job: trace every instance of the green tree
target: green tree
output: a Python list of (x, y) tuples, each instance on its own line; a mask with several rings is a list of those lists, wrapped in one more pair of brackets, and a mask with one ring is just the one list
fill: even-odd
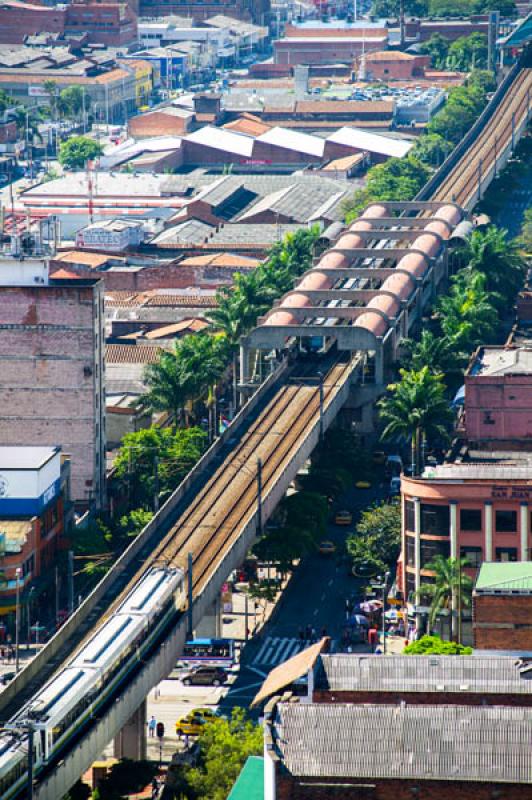
[[(400, 0), (373, 0), (371, 8), (371, 14), (381, 18), (397, 18), (400, 13)], [(428, 9), (428, 0), (404, 0), (404, 12), (409, 16), (423, 17), (427, 15)]]
[(426, 635), (405, 647), (403, 651), (403, 655), (469, 655), (473, 652), (472, 648), (456, 642), (451, 642), (443, 641), (439, 636), (430, 636)]
[(463, 368), (467, 363), (469, 356), (469, 352), (460, 351), (454, 342), (450, 341), (445, 335), (437, 334), (430, 330), (424, 329), (419, 340), (407, 339), (403, 342), (404, 357), (403, 361), (406, 369), (418, 371), (427, 366), (432, 372), (444, 374), (447, 378), (452, 375), (457, 375), (461, 377)]
[(418, 159), (410, 155), (403, 158), (390, 158), (385, 163), (374, 166), (368, 171), (366, 186), (362, 189), (358, 190), (344, 202), (343, 209), (347, 223), (355, 218), (368, 203), (379, 201), (405, 201), (413, 199), (427, 181), (430, 175), (430, 169)]
[(85, 136), (75, 136), (60, 144), (59, 152), (59, 161), (63, 167), (73, 170), (80, 170), (85, 168), (87, 161), (93, 160), (101, 155), (103, 151), (102, 146), (94, 140)]
[(418, 475), (420, 464), (420, 448), (425, 437), (447, 437), (447, 429), (452, 419), (452, 413), (445, 395), (445, 387), (441, 374), (435, 374), (426, 366), (418, 371), (400, 369), (400, 382), (388, 386), (388, 395), (378, 401), (380, 420), (385, 425), (381, 436), (385, 439), (400, 436), (407, 436), (411, 440), (413, 472)]
[(63, 798), (63, 800), (88, 800), (91, 796), (91, 788), (85, 783), (80, 779), (76, 783)]
[(4, 113), (7, 109), (12, 107), (14, 104), (13, 98), (4, 90), (0, 88), (0, 113)]
[(152, 411), (168, 412), (173, 417), (174, 425), (177, 426), (186, 403), (193, 396), (194, 388), (184, 383), (179, 362), (179, 341), (176, 340), (173, 351), (161, 351), (158, 361), (147, 366), (144, 372), (144, 382), (147, 387), (147, 392), (139, 398), (139, 403)]
[(447, 66), (451, 69), (462, 71), (467, 71), (475, 69), (484, 69), (487, 67), (488, 47), (488, 40), (486, 35), (481, 33), (475, 32), (468, 36), (460, 37), (451, 43), (448, 51), (447, 60)]
[(451, 40), (439, 33), (434, 33), (427, 41), (421, 44), (419, 51), (430, 56), (432, 65), (436, 69), (445, 69), (447, 61), (447, 57)]
[(469, 352), (491, 336), (498, 326), (498, 316), (494, 301), (494, 296), (486, 290), (486, 276), (482, 273), (475, 271), (462, 270), (452, 278), (450, 293), (440, 298), (436, 306), (436, 312), (439, 323), (452, 348), (456, 348), (458, 352)]
[(158, 767), (154, 762), (144, 761), (135, 761), (128, 759), (123, 759), (111, 767), (107, 776), (100, 782), (99, 789), (99, 794), (100, 800), (121, 800), (125, 795), (129, 795), (140, 792), (149, 784), (158, 771)]
[(72, 119), (77, 120), (81, 118), (83, 111), (88, 112), (90, 107), (90, 95), (79, 86), (72, 86), (62, 90), (59, 95), (59, 108), (64, 115)]
[(56, 120), (60, 111), (59, 102), (59, 89), (56, 81), (52, 79), (44, 80), (43, 88), (48, 95), (48, 102), (50, 107), (50, 111), (53, 119)]
[(263, 731), (260, 726), (246, 719), (244, 709), (234, 708), (230, 720), (222, 719), (212, 720), (205, 724), (198, 739), (199, 751), (199, 765), (186, 771), (186, 779), (189, 786), (197, 800), (226, 800), (229, 793), (245, 762), (249, 756), (263, 754)]
[(493, 89), (493, 76), (479, 69), (470, 75), (465, 85), (451, 89), (445, 106), (435, 115), (427, 127), (427, 133), (439, 135), (456, 145), (472, 126), (487, 103), (487, 93)]
[(494, 304), (500, 313), (504, 313), (513, 307), (517, 293), (522, 289), (527, 271), (527, 264), (519, 249), (518, 243), (509, 240), (506, 230), (490, 225), (484, 230), (474, 230), (466, 244), (465, 255), (467, 262), (466, 272), (471, 274), (475, 272), (482, 273), (486, 279), (486, 290), (493, 294)]
[[(424, 568), (434, 572), (434, 583), (422, 583), (419, 593), (419, 600), (424, 603), (430, 602), (429, 624), (434, 627), (438, 614), (443, 610), (462, 609), (470, 606), (473, 586), (473, 580), (462, 570), (469, 565), (467, 559), (447, 558), (438, 554), (433, 560), (426, 564)], [(457, 622), (456, 618), (452, 615), (451, 619), (452, 629), (452, 638), (456, 640)]]
[(445, 159), (449, 154), (453, 148), (452, 144), (438, 134), (425, 134), (418, 139), (412, 151), (413, 155), (422, 163), (430, 167), (438, 167)]
[(348, 537), (346, 542), (348, 552), (352, 558), (355, 566), (362, 564), (372, 566), (374, 573), (385, 572), (387, 568), (394, 568), (399, 555), (401, 543), (401, 511), (399, 505), (384, 503), (378, 504), (362, 512), (360, 519), (356, 526), (355, 532)]
[(524, 251), (524, 257), (529, 259), (532, 255), (532, 208), (527, 208), (524, 214), (523, 222), (519, 238), (517, 239), (517, 243)]
[[(127, 485), (129, 495), (134, 501), (138, 508), (148, 510), (152, 509), (154, 504), (154, 496), (157, 491), (161, 502), (175, 489), (201, 457), (205, 447), (206, 435), (204, 431), (195, 427), (173, 431), (167, 428), (153, 427), (125, 435), (115, 461), (115, 478)], [(135, 520), (130, 520), (131, 524), (135, 524)]]

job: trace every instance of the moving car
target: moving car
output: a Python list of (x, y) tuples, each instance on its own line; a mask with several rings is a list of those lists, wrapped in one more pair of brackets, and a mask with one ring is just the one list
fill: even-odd
[(227, 674), (224, 669), (214, 666), (208, 666), (207, 665), (197, 667), (184, 674), (182, 678), (183, 684), (187, 686), (194, 685), (220, 686), (227, 681)]
[(367, 489), (371, 488), (371, 483), (368, 481), (360, 480), (355, 483), (355, 488), (360, 489)]
[(350, 525), (353, 520), (353, 516), (351, 512), (347, 510), (341, 510), (336, 513), (334, 521), (336, 525)]
[(319, 545), (319, 553), (322, 555), (333, 555), (336, 551), (336, 546), (333, 541), (327, 540), (323, 540)]
[(185, 716), (180, 718), (176, 723), (175, 729), (177, 735), (190, 735), (194, 736), (200, 734), (205, 723), (213, 719), (217, 719), (218, 717), (216, 713), (211, 709), (207, 708), (198, 708), (190, 712)]

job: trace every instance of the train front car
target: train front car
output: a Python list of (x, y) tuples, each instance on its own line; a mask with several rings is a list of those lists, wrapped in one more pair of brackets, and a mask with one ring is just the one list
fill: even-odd
[(26, 734), (6, 733), (0, 736), (0, 797), (4, 800), (11, 800), (20, 792), (27, 782), (28, 758), (28, 738)]

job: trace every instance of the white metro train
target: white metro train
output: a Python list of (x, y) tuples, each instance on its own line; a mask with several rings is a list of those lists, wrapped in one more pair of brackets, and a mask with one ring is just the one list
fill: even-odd
[[(60, 671), (9, 722), (15, 727), (31, 721), (34, 730), (33, 761), (33, 774), (36, 778), (55, 757), (61, 753), (69, 741), (91, 718), (146, 654), (185, 603), (184, 575), (180, 569), (151, 568), (139, 583), (94, 634)], [(17, 797), (28, 782), (28, 734), (11, 730), (0, 735), (0, 799), (5, 800)]]

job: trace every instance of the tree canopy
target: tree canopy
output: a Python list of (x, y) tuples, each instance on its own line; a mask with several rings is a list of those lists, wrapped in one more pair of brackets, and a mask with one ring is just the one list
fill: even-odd
[(347, 549), (353, 560), (354, 566), (364, 564), (372, 568), (375, 573), (385, 572), (387, 568), (394, 568), (400, 551), (401, 537), (401, 510), (399, 505), (394, 504), (382, 503), (363, 511), (354, 533), (347, 538)]
[(430, 171), (426, 164), (414, 156), (410, 155), (402, 158), (390, 158), (385, 163), (374, 166), (368, 170), (366, 184), (364, 188), (358, 190), (344, 202), (344, 211), (347, 223), (359, 215), (363, 208), (371, 202), (380, 201), (405, 201), (413, 199), (427, 181), (430, 175)]
[(199, 764), (187, 770), (184, 777), (196, 800), (226, 800), (229, 793), (245, 762), (249, 756), (263, 754), (263, 731), (261, 726), (247, 719), (243, 708), (234, 708), (230, 719), (221, 719), (210, 720), (204, 725), (198, 738), (199, 752)]
[(444, 641), (440, 637), (426, 635), (405, 647), (403, 651), (403, 655), (470, 655), (473, 651), (471, 647), (465, 646), (457, 642)]
[(103, 151), (102, 146), (94, 140), (85, 136), (75, 136), (60, 144), (59, 152), (59, 163), (68, 169), (79, 170), (85, 168), (87, 162), (99, 157)]

